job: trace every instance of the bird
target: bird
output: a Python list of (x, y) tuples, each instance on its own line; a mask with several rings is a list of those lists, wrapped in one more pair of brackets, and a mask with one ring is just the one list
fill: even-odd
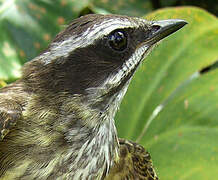
[(24, 64), (21, 78), (14, 82), (0, 89), (0, 180), (9, 180), (13, 179), (30, 180), (34, 179), (47, 180), (100, 180), (104, 179), (125, 180), (157, 180), (158, 178), (155, 172), (150, 155), (144, 147), (129, 140), (118, 138), (114, 117), (127, 90), (133, 76), (140, 65), (149, 53), (160, 41), (183, 27), (188, 22), (178, 19), (173, 19), (154, 21), (149, 21), (142, 18), (111, 14), (107, 15), (97, 14), (90, 14), (75, 19), (51, 41), (47, 48), (36, 57)]

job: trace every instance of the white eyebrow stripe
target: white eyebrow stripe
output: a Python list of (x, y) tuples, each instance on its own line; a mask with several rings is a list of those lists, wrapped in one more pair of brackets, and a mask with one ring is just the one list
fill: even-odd
[(133, 22), (131, 22), (127, 19), (112, 19), (108, 20), (90, 27), (84, 32), (78, 36), (79, 35), (74, 35), (68, 39), (64, 41), (60, 42), (55, 42), (51, 44), (50, 51), (45, 53), (41, 55), (44, 58), (40, 58), (40, 56), (37, 57), (37, 59), (43, 59), (43, 62), (46, 64), (50, 63), (51, 61), (60, 57), (66, 57), (77, 48), (82, 48), (90, 45), (93, 44), (96, 39), (99, 39), (108, 34), (116, 29), (130, 28), (137, 27), (137, 26), (138, 25)]

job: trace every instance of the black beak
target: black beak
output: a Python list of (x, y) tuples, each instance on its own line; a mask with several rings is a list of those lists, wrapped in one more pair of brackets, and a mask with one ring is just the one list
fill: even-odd
[(189, 24), (186, 21), (178, 19), (170, 19), (168, 20), (155, 21), (152, 23), (151, 30), (152, 32), (150, 37), (149, 38), (149, 43), (154, 44), (162, 39), (163, 39), (173, 33), (180, 29), (187, 24)]

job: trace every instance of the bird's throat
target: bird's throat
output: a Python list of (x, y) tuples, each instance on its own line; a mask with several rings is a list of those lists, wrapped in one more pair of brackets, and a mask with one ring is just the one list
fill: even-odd
[[(109, 170), (113, 164), (114, 160), (118, 158), (118, 154), (119, 148), (117, 135), (116, 128), (114, 122), (114, 118), (117, 107), (113, 105), (105, 107), (104, 110), (93, 107), (92, 101), (86, 101), (87, 103), (81, 102), (74, 99), (63, 105), (65, 112), (69, 112), (68, 119), (69, 123), (68, 127), (69, 127), (68, 131), (65, 133), (65, 137), (68, 143), (68, 150), (63, 161), (70, 171), (72, 179), (77, 179), (81, 176), (83, 180), (84, 179), (92, 177), (91, 179), (99, 179), (103, 176), (109, 172)], [(73, 124), (72, 126), (69, 124)]]

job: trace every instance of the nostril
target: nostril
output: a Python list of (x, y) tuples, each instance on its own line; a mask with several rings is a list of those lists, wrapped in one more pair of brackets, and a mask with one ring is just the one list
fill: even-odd
[(151, 29), (152, 33), (154, 33), (158, 31), (161, 27), (157, 25), (153, 25)]

